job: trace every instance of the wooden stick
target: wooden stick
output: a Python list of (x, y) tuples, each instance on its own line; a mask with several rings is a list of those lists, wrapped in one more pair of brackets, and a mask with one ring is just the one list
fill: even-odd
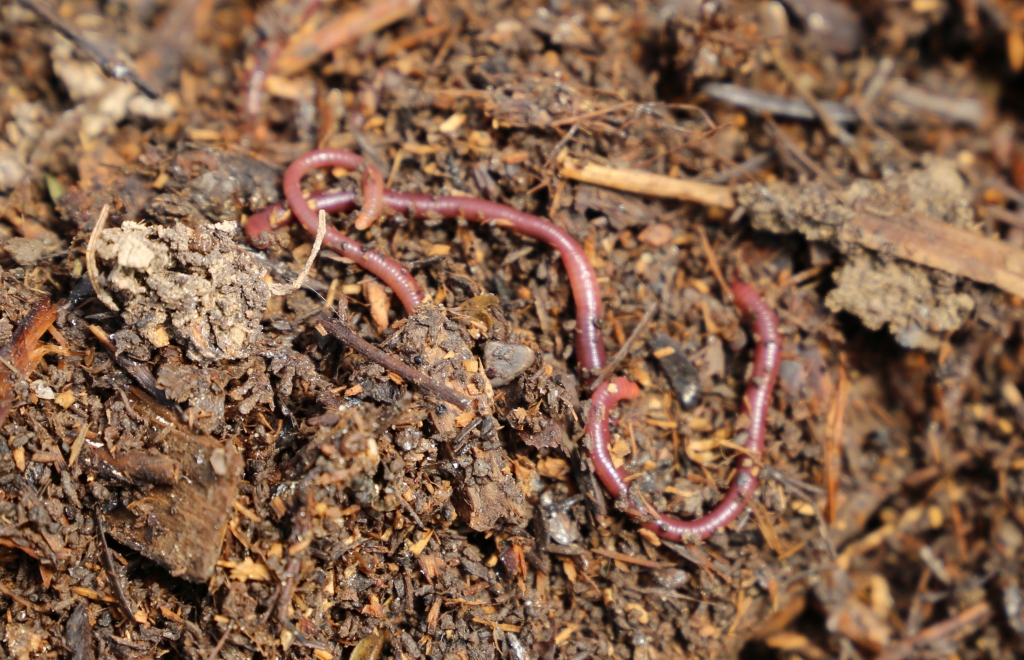
[(285, 284), (270, 283), (268, 286), (272, 295), (277, 296), (287, 295), (301, 288), (319, 252), (326, 233), (326, 211), (320, 210), (318, 218), (318, 230), (310, 253), (302, 270), (298, 276), (293, 282)]
[(841, 231), (841, 240), (854, 242), (875, 251), (982, 283), (993, 285), (1010, 294), (1024, 297), (1024, 251), (998, 239), (989, 238), (928, 217), (900, 214), (884, 217), (868, 213), (858, 213)]
[(648, 196), (670, 198), (729, 209), (735, 208), (736, 204), (730, 187), (656, 174), (642, 170), (614, 168), (593, 163), (580, 164), (567, 156), (560, 162), (560, 175), (565, 178), (591, 184)]
[(628, 338), (619, 349), (613, 357), (597, 375), (594, 381), (588, 388), (590, 392), (594, 392), (625, 359), (639, 337), (653, 318), (659, 307), (658, 302), (654, 301), (647, 309), (641, 319)]
[(118, 602), (124, 611), (132, 625), (137, 625), (134, 611), (123, 590), (111, 556), (101, 515), (98, 510), (93, 510), (97, 534), (101, 542), (102, 559), (108, 575), (108, 585), (114, 593)]
[(444, 385), (434, 382), (431, 378), (364, 340), (344, 323), (322, 314), (317, 318), (318, 329), (323, 329), (323, 334), (331, 335), (360, 354), (427, 392), (464, 410), (468, 410), (471, 402), (467, 397)]
[(420, 0), (379, 0), (346, 12), (330, 20), (312, 34), (293, 39), (283, 51), (274, 66), (274, 72), (286, 76), (300, 72), (323, 55), (354, 41), (366, 34), (373, 33), (414, 14), (419, 8)]
[(74, 44), (97, 64), (106, 75), (117, 80), (127, 80), (131, 82), (150, 98), (155, 99), (161, 98), (159, 92), (144, 80), (133, 67), (111, 52), (108, 44), (99, 44), (88, 38), (74, 25), (65, 19), (52, 7), (42, 0), (17, 0), (20, 5), (34, 12)]
[(110, 204), (105, 204), (102, 208), (100, 214), (92, 231), (86, 249), (85, 256), (88, 275), (94, 291), (101, 302), (113, 311), (118, 312), (118, 307), (108, 292), (100, 285), (98, 268), (95, 255), (100, 235), (109, 216), (110, 210)]
[(982, 601), (943, 621), (926, 628), (918, 634), (894, 644), (880, 655), (875, 660), (903, 660), (914, 655), (919, 646), (940, 642), (947, 642), (971, 633), (980, 628), (993, 614), (992, 606), (987, 601)]

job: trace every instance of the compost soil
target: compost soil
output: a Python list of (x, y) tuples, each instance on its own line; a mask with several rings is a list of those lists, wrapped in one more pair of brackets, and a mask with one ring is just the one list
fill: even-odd
[[(1024, 3), (1014, 0), (901, 2), (637, 0), (300, 2), (21, 0), (0, 5), (0, 404), (0, 658), (306, 658), (333, 659), (1012, 658), (1024, 655), (1024, 301), (1024, 77)], [(689, 519), (710, 510), (726, 490), (750, 420), (740, 411), (755, 340), (729, 297), (727, 280), (750, 281), (777, 314), (784, 343), (757, 491), (742, 516), (704, 541), (669, 542), (643, 529), (606, 496), (589, 463), (584, 427), (593, 375), (577, 370), (572, 293), (557, 252), (498, 225), (389, 216), (356, 233), (354, 211), (327, 221), (409, 267), (429, 301), (408, 317), (391, 290), (344, 258), (322, 249), (300, 287), (278, 296), (274, 285), (296, 281), (314, 241), (298, 223), (273, 227), (264, 250), (248, 244), (247, 218), (279, 200), (288, 162), (313, 148), (352, 149), (379, 167), (393, 190), (491, 199), (549, 219), (578, 241), (595, 269), (605, 309), (600, 325), (615, 372), (639, 384), (642, 396), (617, 406), (611, 453), (653, 507)], [(474, 406), (447, 402), (337, 339), (336, 322)], [(672, 194), (652, 174), (706, 183), (736, 202), (713, 206)], [(642, 188), (580, 181), (566, 163), (591, 163), (630, 171)], [(360, 189), (358, 174), (335, 168), (306, 177), (307, 190)]]

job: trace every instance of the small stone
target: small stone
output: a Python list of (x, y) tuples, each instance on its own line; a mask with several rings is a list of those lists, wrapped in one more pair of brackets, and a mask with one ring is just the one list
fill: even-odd
[(56, 398), (56, 394), (51, 387), (47, 385), (41, 379), (30, 382), (30, 390), (40, 399), (49, 400), (53, 400)]
[(491, 341), (484, 344), (484, 356), (485, 372), (493, 387), (501, 387), (508, 384), (534, 364), (536, 357), (535, 353), (525, 345)]
[(657, 223), (648, 226), (641, 231), (637, 237), (641, 242), (654, 247), (660, 247), (670, 242), (672, 238), (672, 227), (666, 224), (661, 223)]
[(217, 476), (222, 477), (227, 474), (227, 459), (225, 450), (222, 448), (218, 448), (211, 453), (210, 460), (211, 467), (213, 471)]
[(995, 535), (996, 540), (1001, 549), (1002, 553), (1007, 557), (1015, 557), (1024, 545), (1024, 536), (1019, 525), (1012, 520), (1004, 518), (997, 529)]
[(41, 260), (46, 249), (45, 245), (42, 240), (19, 237), (11, 237), (7, 242), (5, 246), (8, 252), (17, 264), (21, 266), (30, 266), (34, 265)]

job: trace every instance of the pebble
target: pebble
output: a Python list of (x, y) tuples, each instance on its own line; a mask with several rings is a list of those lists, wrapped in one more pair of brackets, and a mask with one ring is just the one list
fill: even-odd
[(485, 372), (493, 387), (501, 387), (508, 384), (534, 364), (536, 357), (535, 353), (525, 345), (491, 341), (484, 344), (484, 358)]

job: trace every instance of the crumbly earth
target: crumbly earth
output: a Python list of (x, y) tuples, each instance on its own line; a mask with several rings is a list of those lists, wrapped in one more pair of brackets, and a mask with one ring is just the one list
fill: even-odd
[(841, 191), (832, 191), (820, 182), (797, 186), (784, 182), (739, 185), (737, 196), (739, 203), (748, 206), (753, 227), (778, 233), (799, 232), (811, 240), (832, 244), (847, 256), (847, 261), (833, 275), (837, 288), (829, 293), (826, 303), (831, 310), (849, 312), (859, 317), (867, 327), (876, 330), (886, 326), (903, 347), (936, 351), (946, 336), (962, 327), (971, 316), (975, 306), (970, 284), (920, 266), (867, 253), (844, 235), (844, 226), (860, 211), (883, 214), (908, 213), (939, 219), (961, 228), (972, 227), (975, 217), (964, 179), (950, 161), (926, 158), (924, 167), (901, 172), (891, 171), (879, 181), (856, 179)]
[[(854, 248), (843, 229), (851, 218), (926, 215), (1014, 252), (1024, 244), (1024, 158), (1019, 75), (1021, 0), (856, 3), (848, 0), (628, 0), (64, 1), (51, 3), (68, 23), (125, 60), (160, 96), (153, 100), (103, 71), (22, 2), (0, 3), (0, 349), (17, 349), (17, 328), (44, 295), (61, 308), (31, 374), (0, 367), (11, 410), (0, 430), (0, 659), (321, 660), (705, 660), (827, 658), (1006, 660), (1024, 656), (1024, 303), (994, 286), (973, 285)], [(729, 279), (750, 282), (779, 317), (782, 346), (759, 485), (743, 514), (704, 543), (672, 544), (651, 535), (608, 500), (587, 457), (588, 376), (577, 368), (573, 295), (556, 251), (497, 224), (391, 216), (352, 236), (407, 266), (433, 304), (409, 319), (388, 288), (340, 256), (322, 250), (301, 290), (268, 299), (260, 290), (265, 271), (287, 283), (306, 260), (313, 238), (297, 224), (275, 227), (266, 251), (245, 244), (246, 217), (278, 199), (287, 164), (317, 146), (353, 150), (374, 161), (397, 191), (485, 198), (546, 217), (578, 241), (598, 278), (601, 335), (618, 375), (636, 382), (641, 396), (615, 406), (611, 456), (650, 505), (686, 518), (710, 511), (728, 487), (750, 422), (742, 406), (756, 339), (727, 296)], [(562, 156), (617, 168), (726, 185), (739, 192), (748, 215), (680, 200), (620, 192), (566, 179)], [(318, 319), (337, 310), (359, 337), (479, 400), (473, 411), (456, 411), (318, 331)], [(111, 207), (99, 278), (120, 306), (116, 314), (89, 292), (85, 253), (97, 216)], [(348, 32), (358, 37), (339, 46), (317, 37), (398, 4), (408, 15)], [(357, 173), (324, 168), (303, 178), (305, 192), (359, 186)], [(781, 100), (781, 111), (708, 95), (709, 81)], [(291, 73), (280, 66), (283, 50), (318, 43), (320, 54)], [(836, 131), (801, 96), (809, 93), (853, 122)], [(149, 388), (167, 407), (142, 404), (137, 389)], [(355, 211), (331, 224), (350, 232)]]
[(975, 308), (974, 298), (968, 293), (957, 290), (956, 283), (942, 282), (944, 278), (930, 270), (896, 261), (885, 262), (871, 254), (859, 254), (849, 258), (845, 264), (834, 273), (836, 288), (829, 292), (824, 302), (833, 311), (847, 311), (859, 317), (866, 327), (876, 331), (886, 325), (899, 343), (906, 347), (934, 351), (939, 349), (943, 337), (959, 329), (970, 317)]
[(266, 271), (249, 253), (241, 249), (231, 240), (235, 227), (231, 225), (214, 225), (195, 230), (185, 225), (153, 226), (127, 221), (120, 227), (103, 230), (95, 253), (104, 267), (99, 284), (110, 292), (120, 307), (125, 328), (113, 334), (117, 348), (140, 360), (149, 360), (152, 350), (166, 347), (174, 340), (185, 348), (191, 360), (244, 359), (261, 345), (261, 323), (270, 293), (264, 278)]

